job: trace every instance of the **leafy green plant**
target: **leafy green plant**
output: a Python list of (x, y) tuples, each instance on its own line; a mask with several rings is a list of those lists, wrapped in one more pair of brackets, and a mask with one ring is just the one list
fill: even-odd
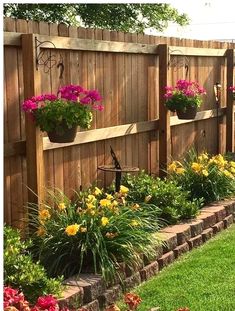
[(206, 153), (197, 154), (194, 150), (190, 150), (183, 161), (173, 161), (168, 167), (168, 171), (170, 179), (175, 180), (177, 184), (182, 186), (182, 188), (188, 191), (190, 199), (195, 198), (202, 198), (205, 204), (231, 196), (235, 194), (235, 162), (227, 160), (225, 157), (220, 154), (214, 156), (210, 156)]
[(37, 246), (35, 249), (40, 260), (46, 268), (50, 275), (62, 274), (66, 277), (85, 271), (100, 273), (106, 280), (111, 281), (115, 276), (119, 267), (120, 262), (125, 262), (130, 268), (140, 264), (143, 252), (147, 257), (155, 255), (156, 239), (151, 233), (158, 231), (158, 222), (152, 222), (152, 212), (141, 207), (131, 203), (127, 204), (125, 198), (129, 189), (122, 186), (119, 193), (113, 195), (109, 194), (98, 188), (90, 189), (86, 192), (76, 193), (76, 199), (73, 203), (59, 190), (49, 192), (48, 199), (49, 203), (45, 203), (38, 215), (32, 214), (33, 219), (32, 224), (37, 230), (33, 238), (34, 242)]
[(166, 179), (162, 180), (159, 178), (155, 178), (149, 175), (142, 171), (140, 174), (135, 176), (128, 174), (123, 178), (122, 183), (129, 188), (127, 199), (129, 201), (140, 203), (143, 202), (153, 205), (161, 212), (157, 212), (159, 217), (169, 224), (173, 224), (180, 220), (192, 218), (196, 216), (201, 202), (197, 200), (193, 199), (190, 202), (187, 198), (188, 196), (188, 192), (183, 190), (184, 188), (177, 185), (175, 181)]
[(4, 226), (4, 284), (23, 291), (25, 295), (30, 302), (34, 302), (39, 296), (49, 294), (54, 294), (58, 296), (61, 294), (62, 287), (61, 284), (62, 280), (61, 278), (55, 279), (49, 278), (47, 277), (45, 269), (41, 266), (39, 262), (33, 262), (32, 257), (28, 250), (32, 246), (32, 242), (29, 240), (25, 241), (21, 240), (19, 231), (8, 226)]

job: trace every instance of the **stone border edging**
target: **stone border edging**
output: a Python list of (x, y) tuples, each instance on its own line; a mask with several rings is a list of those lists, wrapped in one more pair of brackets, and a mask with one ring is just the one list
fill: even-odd
[[(143, 258), (143, 265), (134, 273), (127, 269), (123, 265), (124, 281), (124, 286), (127, 290), (132, 288), (149, 279), (180, 256), (196, 247), (200, 246), (222, 230), (228, 228), (235, 220), (235, 199), (230, 199), (213, 203), (202, 208), (199, 215), (195, 219), (178, 224), (166, 227), (158, 232), (164, 243), (164, 246), (159, 246), (156, 252), (156, 257), (154, 261), (150, 262)], [(59, 299), (59, 305), (68, 307), (75, 311), (83, 307), (90, 311), (99, 311), (118, 300), (122, 292), (122, 288), (119, 283), (111, 287), (107, 287), (104, 281), (99, 275), (89, 274), (81, 274), (79, 280), (75, 277), (68, 278), (64, 283), (67, 287), (63, 294), (63, 298)]]

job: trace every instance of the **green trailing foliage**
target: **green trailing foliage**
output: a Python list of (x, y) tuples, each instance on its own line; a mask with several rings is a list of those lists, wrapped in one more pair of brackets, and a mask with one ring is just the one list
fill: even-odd
[(190, 201), (188, 200), (189, 192), (182, 190), (185, 188), (177, 185), (175, 181), (165, 179), (163, 180), (157, 177), (156, 178), (149, 175), (143, 171), (136, 176), (128, 174), (123, 178), (122, 183), (129, 188), (127, 199), (128, 201), (140, 203), (143, 202), (150, 204), (146, 206), (154, 205), (158, 212), (158, 214), (155, 218), (159, 217), (164, 220), (166, 224), (174, 224), (180, 220), (193, 218), (197, 215), (201, 202), (200, 200), (193, 199)]
[(61, 278), (54, 279), (48, 277), (45, 270), (42, 265), (38, 262), (34, 262), (30, 253), (28, 249), (32, 246), (32, 242), (30, 240), (24, 241), (21, 239), (19, 231), (8, 226), (4, 226), (4, 285), (12, 287), (23, 291), (27, 299), (32, 303), (40, 296), (48, 294), (53, 294), (57, 296), (61, 295), (62, 288), (61, 284), (62, 280)]

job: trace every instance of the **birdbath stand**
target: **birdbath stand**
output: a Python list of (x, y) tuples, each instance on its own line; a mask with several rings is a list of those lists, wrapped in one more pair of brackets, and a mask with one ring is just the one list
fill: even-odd
[(98, 166), (98, 169), (103, 171), (106, 172), (115, 172), (116, 176), (115, 181), (115, 191), (118, 192), (119, 192), (121, 183), (121, 179), (122, 173), (126, 173), (137, 172), (139, 171), (139, 168), (135, 167), (125, 166), (121, 166), (111, 146), (110, 147), (110, 151), (113, 161), (114, 164), (112, 165), (108, 165)]

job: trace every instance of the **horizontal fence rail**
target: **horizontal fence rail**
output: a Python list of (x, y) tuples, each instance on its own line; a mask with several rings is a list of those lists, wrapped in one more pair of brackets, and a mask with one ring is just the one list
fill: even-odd
[[(51, 143), (48, 137), (43, 137), (43, 150), (48, 150), (52, 149), (68, 147), (70, 146), (88, 143), (120, 137), (146, 132), (158, 130), (159, 128), (159, 120), (158, 119), (154, 120), (146, 121), (130, 124), (128, 124), (105, 128), (99, 129), (90, 130), (82, 132), (77, 132), (74, 142), (61, 144), (55, 143)], [(180, 119), (176, 116), (170, 116), (170, 126), (174, 126), (218, 117), (225, 116), (226, 108), (214, 109), (203, 111), (198, 112), (194, 120), (186, 120)], [(8, 143), (4, 145), (4, 156), (6, 157), (18, 155), (26, 155), (26, 141), (19, 141), (12, 143)]]

